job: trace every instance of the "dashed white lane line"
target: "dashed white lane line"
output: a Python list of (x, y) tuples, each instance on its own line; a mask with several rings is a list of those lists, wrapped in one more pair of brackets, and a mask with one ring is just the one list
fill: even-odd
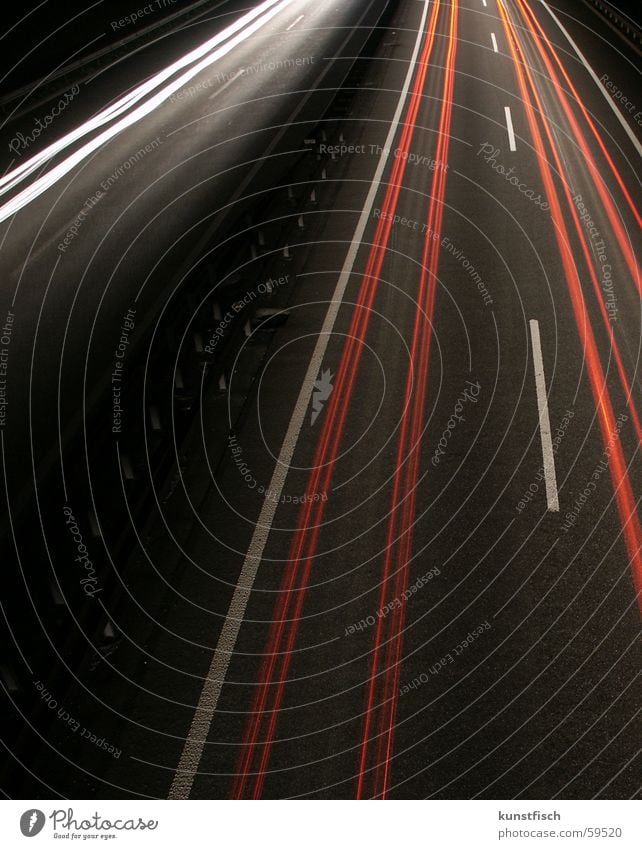
[(494, 52), (498, 53), (498, 46), (495, 34), (494, 32), (491, 32), (491, 39), (493, 47)]
[(540, 336), (538, 320), (529, 320), (532, 344), (535, 378), (543, 459), (546, 492), (548, 511), (559, 512), (559, 504), (554, 455), (553, 451), (549, 413)]
[(291, 24), (286, 28), (286, 31), (289, 31), (295, 27), (305, 16), (306, 15), (302, 14)]
[(511, 111), (509, 106), (504, 107), (509, 143), (509, 147), (510, 151), (516, 151), (516, 143)]
[(191, 791), (238, 636), (281, 495), (307, 411), (314, 385), (320, 371), (327, 348), (381, 183), (408, 96), (422, 42), (431, 0), (424, 0), (424, 6), (415, 44), (399, 99), (363, 209), (361, 213), (340, 275), (304, 379), (270, 483), (269, 490), (275, 496), (264, 501), (212, 659), (168, 796), (172, 799), (188, 799)]
[(482, 0), (482, 5), (485, 7), (487, 7), (487, 0)]

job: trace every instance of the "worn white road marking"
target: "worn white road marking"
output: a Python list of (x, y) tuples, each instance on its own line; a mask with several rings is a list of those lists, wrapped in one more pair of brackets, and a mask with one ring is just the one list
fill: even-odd
[(494, 52), (498, 53), (498, 46), (495, 34), (494, 32), (491, 32), (491, 39), (493, 47)]
[(512, 151), (516, 151), (516, 143), (510, 107), (504, 107), (509, 143), (509, 149)]
[(550, 422), (540, 336), (538, 320), (529, 320), (532, 344), (536, 389), (539, 414), (539, 420), (544, 468), (547, 503), (549, 511), (559, 512), (559, 505), (555, 465), (552, 443)]
[(291, 24), (286, 28), (286, 31), (289, 31), (295, 27), (297, 23), (303, 19), (305, 15), (303, 14), (302, 14)]
[(384, 146), (327, 313), (306, 373), (270, 483), (269, 490), (275, 496), (264, 501), (219, 638), (169, 793), (170, 799), (185, 799), (189, 797), (220, 695), (254, 583), (309, 404), (314, 385), (322, 366), (326, 351), (377, 195), (407, 98), (422, 41), (431, 0), (424, 0), (424, 6), (416, 41), (406, 77)]

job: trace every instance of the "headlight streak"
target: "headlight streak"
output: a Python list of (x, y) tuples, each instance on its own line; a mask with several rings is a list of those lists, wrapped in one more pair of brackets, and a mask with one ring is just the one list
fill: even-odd
[[(84, 136), (120, 116), (179, 70), (205, 54), (210, 54), (115, 124), (84, 145), (9, 201), (0, 207), (0, 222), (10, 217), (42, 194), (105, 143), (152, 112), (173, 94), (202, 71), (245, 41), (295, 0), (267, 0), (265, 2), (198, 48), (157, 75), (93, 118), (31, 158), (0, 179), (0, 195), (7, 193), (54, 156)], [(226, 42), (211, 54), (212, 46)]]
[[(396, 472), (389, 516), (384, 564), (380, 587), (379, 606), (384, 606), (389, 598), (403, 597), (409, 583), (412, 555), (413, 532), (416, 521), (416, 504), (419, 481), (422, 438), (425, 431), (425, 410), (441, 241), (436, 241), (427, 234), (424, 246), (410, 361), (405, 390), (404, 409), (395, 466)], [(369, 678), (356, 798), (386, 799), (391, 785), (394, 735), (405, 627), (405, 605), (400, 605), (386, 622), (381, 618), (377, 624)], [(457, 0), (450, 3), (448, 43), (436, 159), (447, 163), (450, 145), (459, 13)], [(447, 171), (441, 170), (434, 174), (427, 219), (428, 233), (442, 231)]]

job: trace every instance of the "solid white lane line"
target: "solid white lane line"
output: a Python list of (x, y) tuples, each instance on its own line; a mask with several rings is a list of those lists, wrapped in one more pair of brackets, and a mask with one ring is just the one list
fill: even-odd
[(269, 490), (275, 496), (264, 501), (212, 659), (169, 793), (169, 799), (188, 799), (203, 751), (252, 590), (303, 423), (305, 419), (314, 385), (322, 366), (327, 348), (380, 186), (400, 122), (409, 91), (422, 41), (431, 0), (424, 0), (424, 6), (416, 41), (400, 96), (363, 209), (358, 222), (327, 313), (306, 373), (270, 483)]
[(638, 155), (642, 158), (642, 146), (636, 137), (634, 133), (616, 106), (613, 100), (588, 62), (568, 32), (557, 17), (544, 0), (540, 0), (542, 6), (546, 9), (568, 41), (573, 48), (578, 57), (596, 84), (631, 141)]
[(509, 149), (514, 152), (516, 149), (516, 143), (513, 125), (511, 111), (509, 106), (504, 107), (509, 143)]
[(559, 505), (555, 465), (552, 443), (551, 431), (540, 337), (538, 320), (529, 320), (532, 344), (535, 378), (543, 459), (548, 510), (554, 512), (559, 512)]
[(291, 24), (286, 28), (286, 31), (289, 31), (295, 27), (297, 23), (303, 19), (305, 15), (303, 14), (302, 14)]
[(491, 32), (491, 39), (493, 47), (494, 52), (498, 53), (498, 47), (496, 37), (494, 32)]

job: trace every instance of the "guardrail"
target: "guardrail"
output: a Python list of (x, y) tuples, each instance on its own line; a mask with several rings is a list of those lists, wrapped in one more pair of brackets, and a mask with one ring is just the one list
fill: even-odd
[(585, 3), (604, 15), (615, 28), (620, 31), (622, 35), (632, 42), (639, 50), (642, 46), (642, 29), (630, 18), (624, 13), (620, 11), (613, 5), (603, 0), (584, 0)]

